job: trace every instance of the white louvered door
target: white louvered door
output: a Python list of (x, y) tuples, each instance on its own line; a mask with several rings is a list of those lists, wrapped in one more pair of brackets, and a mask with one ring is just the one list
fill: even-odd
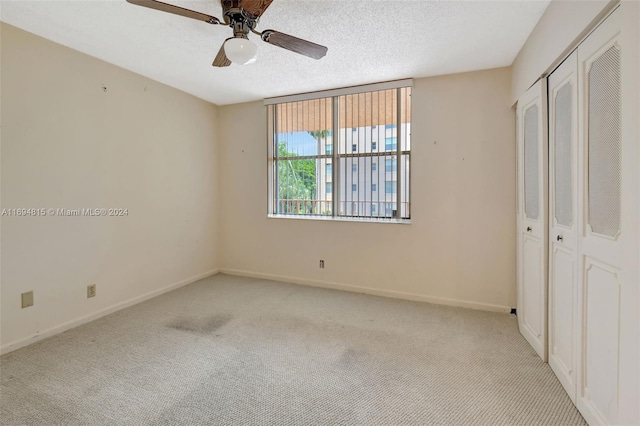
[(518, 237), (517, 247), (518, 251), (518, 298), (517, 315), (520, 332), (543, 360), (547, 361), (547, 172), (547, 159), (546, 102), (546, 79), (541, 79), (528, 90), (518, 101), (517, 109), (518, 135), (518, 213), (517, 217)]
[(619, 7), (578, 48), (578, 81), (580, 85), (578, 178), (579, 208), (578, 222), (580, 254), (578, 276), (579, 323), (577, 332), (578, 344), (577, 406), (589, 424), (636, 424), (640, 421), (638, 401), (639, 392), (638, 309), (638, 221), (638, 144), (638, 36), (637, 27), (638, 5), (631, 2), (622, 5), (627, 8), (626, 15)]
[(578, 106), (577, 53), (573, 52), (548, 78), (549, 114), (549, 329), (549, 364), (574, 403), (576, 390), (577, 342), (577, 323), (578, 249), (577, 192), (578, 152)]

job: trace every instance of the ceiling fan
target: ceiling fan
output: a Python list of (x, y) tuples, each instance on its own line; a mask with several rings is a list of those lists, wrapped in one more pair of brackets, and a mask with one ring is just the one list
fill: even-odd
[(216, 17), (188, 9), (155, 0), (126, 0), (130, 3), (202, 21), (215, 25), (226, 25), (233, 29), (233, 37), (227, 38), (221, 47), (212, 65), (216, 67), (228, 67), (232, 62), (246, 65), (256, 61), (257, 46), (248, 39), (249, 32), (259, 35), (264, 42), (301, 54), (314, 59), (319, 59), (325, 56), (327, 52), (327, 47), (280, 32), (269, 29), (259, 32), (255, 29), (261, 16), (274, 0), (221, 0), (223, 15), (222, 21)]

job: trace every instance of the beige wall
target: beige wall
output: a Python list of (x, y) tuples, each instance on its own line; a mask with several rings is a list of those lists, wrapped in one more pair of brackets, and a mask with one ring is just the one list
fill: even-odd
[[(2, 217), (1, 345), (3, 352), (30, 342), (34, 336), (46, 336), (211, 272), (219, 266), (217, 243), (218, 186), (217, 107), (145, 78), (9, 26), (2, 23), (2, 94), (1, 202), (4, 209), (27, 207), (58, 208), (129, 208), (127, 217)], [(29, 290), (35, 292), (35, 306), (25, 309), (20, 309), (20, 293)], [(97, 298), (86, 299), (86, 285), (97, 283)]]
[(566, 56), (602, 16), (615, 4), (617, 0), (552, 0), (548, 7), (512, 64), (513, 72), (511, 95), (512, 104), (542, 75), (558, 60)]
[[(492, 70), (416, 80), (413, 92), (412, 221), (411, 225), (342, 222), (267, 218), (266, 111), (261, 102), (220, 107), (221, 173), (221, 231), (223, 272), (268, 277), (314, 285), (335, 287), (430, 301), (451, 303), (499, 310), (515, 306), (515, 146), (514, 113), (510, 106), (511, 68)], [(318, 266), (319, 259), (325, 259), (326, 267), (323, 271)]]

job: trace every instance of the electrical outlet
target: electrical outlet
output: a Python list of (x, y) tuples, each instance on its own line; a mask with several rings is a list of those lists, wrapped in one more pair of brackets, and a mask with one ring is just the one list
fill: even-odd
[(319, 262), (319, 266), (321, 269), (325, 269), (323, 268), (325, 267), (324, 260), (320, 260)]
[(29, 291), (21, 294), (21, 306), (22, 308), (26, 308), (34, 305), (34, 300), (33, 291)]
[(94, 284), (87, 286), (87, 298), (91, 298), (96, 296), (96, 285)]

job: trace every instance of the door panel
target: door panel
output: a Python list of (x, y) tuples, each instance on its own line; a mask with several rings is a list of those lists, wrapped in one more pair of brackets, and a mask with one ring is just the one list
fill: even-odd
[(540, 169), (539, 164), (539, 147), (540, 139), (538, 122), (540, 113), (538, 105), (534, 104), (525, 109), (523, 124), (524, 122), (524, 148), (523, 152), (524, 156), (524, 191), (525, 213), (526, 218), (535, 221), (540, 217), (540, 201), (539, 180)]
[(518, 321), (520, 331), (542, 359), (546, 362), (547, 356), (547, 240), (548, 235), (547, 222), (547, 164), (548, 160), (546, 122), (546, 79), (541, 79), (535, 84), (519, 99), (517, 108), (518, 156), (518, 206), (517, 210), (518, 242)]
[(549, 299), (550, 312), (549, 319), (549, 363), (563, 385), (569, 396), (575, 398), (575, 347), (576, 341), (574, 337), (575, 329), (575, 315), (577, 308), (575, 299), (576, 293), (576, 252), (556, 244), (551, 250), (550, 264)]
[(624, 2), (578, 47), (578, 80), (580, 84), (578, 189), (579, 199), (578, 227), (580, 240), (578, 290), (579, 309), (578, 340), (577, 407), (590, 424), (639, 424), (638, 400), (640, 395), (638, 305), (638, 194), (638, 63), (637, 22), (629, 21), (629, 10), (634, 10), (637, 17), (639, 5), (635, 2)]
[(577, 331), (577, 311), (578, 239), (576, 211), (577, 202), (578, 114), (577, 53), (573, 52), (548, 78), (549, 92), (549, 187), (550, 194), (549, 207), (549, 239), (550, 243), (549, 274), (549, 363), (571, 399), (575, 402), (576, 388), (577, 341), (574, 336)]
[(621, 150), (620, 120), (621, 116), (620, 101), (621, 96), (620, 73), (620, 47), (613, 42), (606, 50), (598, 53), (587, 71), (588, 103), (587, 116), (588, 124), (587, 161), (588, 183), (587, 187), (588, 213), (588, 225), (591, 233), (615, 239), (620, 231), (621, 164), (620, 160)]
[(608, 423), (617, 424), (618, 366), (619, 319), (619, 271), (586, 257), (585, 262), (585, 290), (584, 294), (585, 310), (584, 314), (585, 336), (585, 343), (584, 369), (585, 379), (583, 386), (583, 396), (598, 410), (598, 414)]
[(537, 344), (543, 333), (544, 320), (542, 317), (540, 307), (543, 303), (542, 297), (543, 293), (541, 285), (544, 281), (542, 276), (544, 264), (543, 266), (542, 244), (539, 239), (525, 234), (523, 244), (523, 286), (524, 298), (523, 311), (521, 315), (523, 318), (523, 326), (526, 327), (528, 334), (535, 337)]
[[(573, 210), (575, 192), (574, 187), (575, 180), (574, 175), (575, 167), (573, 162), (575, 151), (575, 141), (577, 137), (576, 103), (574, 99), (576, 91), (575, 79), (577, 71), (575, 56), (571, 56), (567, 65), (573, 65), (571, 72), (566, 79), (558, 84), (559, 90), (555, 87), (551, 88), (553, 97), (550, 109), (553, 124), (550, 136), (551, 156), (550, 160), (554, 165), (551, 176), (553, 190), (552, 207), (554, 223), (571, 229), (574, 222)], [(550, 77), (550, 83), (554, 80)]]

